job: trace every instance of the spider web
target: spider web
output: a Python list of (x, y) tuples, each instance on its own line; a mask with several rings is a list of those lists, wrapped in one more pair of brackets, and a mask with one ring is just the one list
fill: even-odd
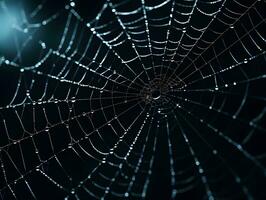
[[(108, 0), (91, 2), (71, 1), (56, 2), (47, 0), (40, 2), (22, 2), (15, 16), (11, 16), (17, 2), (5, 1), (0, 2), (0, 15), (12, 20), (2, 24), (2, 31), (0, 35), (1, 100), (0, 113), (0, 199), (194, 199), (262, 199), (266, 197), (265, 188), (266, 181), (265, 120), (266, 111), (265, 80), (266, 76), (265, 63), (266, 44), (265, 21), (265, 1), (209, 0), (133, 0)], [(9, 31), (3, 40), (4, 28)]]

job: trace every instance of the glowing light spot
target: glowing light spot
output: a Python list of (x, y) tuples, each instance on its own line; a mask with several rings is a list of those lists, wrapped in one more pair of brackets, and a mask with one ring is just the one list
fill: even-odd
[(75, 2), (70, 2), (70, 6), (75, 7)]
[(16, 23), (16, 18), (9, 13), (6, 13), (2, 11), (0, 11), (0, 26), (1, 24), (0, 33), (0, 41), (2, 41), (6, 39), (7, 39)]

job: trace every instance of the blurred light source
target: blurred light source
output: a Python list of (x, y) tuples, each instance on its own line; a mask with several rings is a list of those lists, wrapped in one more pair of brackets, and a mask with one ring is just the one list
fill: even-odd
[(1, 1), (0, 2), (0, 50), (6, 50), (11, 48), (13, 43), (9, 43), (13, 40), (12, 34), (13, 36), (15, 31), (16, 31), (16, 27), (20, 27), (18, 25), (19, 13), (20, 13), (18, 9), (17, 10), (17, 5), (6, 4), (5, 2)]
[(0, 41), (7, 39), (7, 38), (11, 33), (11, 32), (17, 21), (15, 15), (16, 14), (5, 9), (5, 5), (4, 7), (3, 2), (1, 2), (0, 5)]
[(0, 0), (0, 54), (1, 56), (1, 52), (13, 51), (15, 48), (15, 43), (17, 38), (14, 37), (18, 36), (22, 34), (17, 35), (18, 31), (26, 33), (21, 29), (21, 23), (22, 25), (23, 18), (21, 14), (21, 8), (19, 5), (15, 5), (8, 2), (2, 1)]

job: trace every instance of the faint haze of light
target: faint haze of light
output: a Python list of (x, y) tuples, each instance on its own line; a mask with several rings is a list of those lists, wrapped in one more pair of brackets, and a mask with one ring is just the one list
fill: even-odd
[(12, 4), (8, 1), (2, 1), (0, 0), (0, 58), (4, 51), (13, 51), (15, 48), (16, 43), (19, 36), (20, 38), (21, 34), (22, 33), (26, 34), (26, 31), (21, 27), (25, 21), (22, 15), (23, 11), (21, 6), (17, 4)]
[(16, 27), (17, 21), (16, 14), (14, 10), (8, 10), (3, 2), (0, 2), (0, 41), (1, 43), (9, 38), (9, 37), (12, 33), (12, 29), (14, 30), (15, 25)]

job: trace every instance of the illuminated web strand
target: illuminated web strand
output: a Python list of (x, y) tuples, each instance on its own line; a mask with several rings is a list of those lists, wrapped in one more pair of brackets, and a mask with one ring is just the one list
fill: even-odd
[(198, 168), (198, 172), (201, 178), (201, 180), (204, 185), (206, 191), (207, 197), (210, 200), (214, 200), (214, 197), (209, 185), (208, 180), (206, 176), (205, 171), (202, 167), (200, 162), (186, 134), (184, 130), (179, 121), (177, 118), (175, 118), (177, 121), (179, 127), (186, 143), (193, 158), (195, 166)]
[[(226, 30), (221, 33), (220, 32), (218, 36), (215, 40), (210, 43), (209, 44), (206, 48), (204, 48), (203, 52), (201, 52), (197, 58), (190, 62), (193, 63), (198, 59), (199, 59), (202, 54), (213, 44), (220, 38), (229, 30), (230, 30), (230, 27), (229, 27)], [(240, 20), (245, 14), (249, 12), (252, 7), (253, 9), (253, 7), (256, 3), (256, 2), (252, 4), (245, 12), (241, 13), (241, 15), (237, 18), (235, 18), (235, 21), (232, 26)], [(181, 61), (181, 63), (183, 62), (185, 57), (189, 55), (189, 54), (192, 50), (194, 48), (191, 48), (191, 49)], [(190, 67), (191, 67), (192, 64), (189, 65), (185, 68), (184, 69), (181, 73), (186, 70)], [(227, 24), (226, 22), (226, 25), (230, 26), (228, 25), (230, 24)], [(196, 41), (198, 42), (200, 38)], [(203, 35), (202, 33), (201, 38)], [(220, 19), (218, 18), (217, 18), (215, 19)], [(196, 68), (199, 69), (199, 67)], [(196, 42), (195, 45), (197, 44)], [(169, 79), (171, 78), (170, 76)], [(212, 29), (211, 31), (213, 31)], [(226, 48), (228, 48), (227, 46)]]
[[(248, 60), (251, 61), (257, 58), (262, 55), (265, 55), (266, 53), (266, 51), (263, 51), (262, 53), (255, 56), (250, 57), (250, 58), (237, 63), (238, 64), (231, 65), (220, 70), (215, 72), (214, 74), (206, 75), (204, 79), (210, 78), (216, 75), (218, 75), (224, 73), (233, 69), (237, 67), (241, 67), (241, 65), (246, 64)], [(243, 80), (245, 81), (236, 82), (235, 80), (234, 82), (229, 84), (230, 83), (225, 83), (224, 87), (226, 87), (227, 87), (231, 84), (235, 85), (239, 83), (243, 83), (248, 82), (254, 80), (256, 80), (260, 78), (265, 78), (265, 75), (261, 75), (261, 76), (250, 79), (247, 81)], [(187, 85), (183, 87), (180, 88), (183, 89), (203, 79), (197, 79), (187, 83)], [(220, 85), (218, 89), (223, 87), (223, 86)]]
[[(69, 117), (68, 119), (62, 120), (62, 118), (60, 122), (54, 124), (50, 124), (50, 126), (40, 130), (33, 133), (29, 136), (26, 136), (20, 139), (19, 142), (20, 142), (27, 139), (32, 138), (32, 137), (41, 133), (55, 127), (62, 124), (66, 124), (66, 123), (79, 118), (85, 116), (91, 112), (90, 110), (89, 112), (80, 114), (73, 117)], [(118, 115), (119, 116), (123, 114), (129, 110), (136, 106), (137, 105), (135, 105), (131, 107)], [(8, 147), (13, 144), (12, 143), (1, 147), (1, 150), (5, 148), (9, 148)], [(97, 108), (99, 109), (94, 109), (93, 112), (99, 111), (103, 109), (101, 108)], [(114, 105), (109, 105), (104, 107), (102, 108), (109, 108), (113, 106)], [(124, 104), (124, 102), (119, 102), (121, 103), (114, 104), (117, 105)], [(100, 128), (107, 124), (107, 123), (99, 127)], [(49, 121), (47, 121), (47, 125), (49, 125)], [(8, 138), (10, 138), (10, 140), (12, 140), (9, 136), (8, 134)], [(7, 135), (8, 133), (8, 131), (6, 131)], [(3, 121), (4, 123), (5, 125), (5, 121)], [(133, 101), (136, 99), (131, 100)], [(112, 119), (115, 120), (115, 119), (116, 118)], [(87, 133), (86, 135), (88, 135)]]
[[(241, 187), (243, 191), (247, 196), (249, 200), (253, 199), (253, 198), (249, 192), (247, 188), (242, 182), (242, 180), (230, 166), (228, 166), (228, 165), (224, 158), (219, 154), (215, 148), (206, 141), (207, 140), (203, 138), (196, 128), (184, 118), (182, 116), (181, 118), (185, 120), (193, 130), (199, 136), (201, 140), (203, 140), (206, 145), (210, 148), (212, 149), (212, 153), (220, 159), (227, 167), (230, 171), (231, 173), (234, 177), (237, 184), (241, 185)], [(174, 115), (175, 119), (177, 120), (177, 115)], [(180, 124), (179, 125), (180, 127)]]
[[(82, 180), (78, 186), (76, 187), (82, 187), (86, 192), (91, 193), (88, 188), (87, 188), (84, 186), (83, 185), (85, 182), (90, 180), (93, 174), (97, 172), (98, 168), (103, 164), (107, 163), (105, 157), (104, 162), (99, 162), (99, 163), (92, 171), (88, 176), (86, 179)], [(112, 149), (112, 152), (114, 152), (114, 151), (123, 140), (122, 140), (123, 138), (128, 132), (138, 119), (143, 113), (144, 111), (140, 113), (130, 125), (127, 130), (122, 137), (114, 146)], [(107, 157), (108, 156), (114, 154), (113, 153), (108, 153)]]
[[(188, 51), (181, 60), (180, 62), (179, 60), (179, 65), (181, 65), (186, 57), (187, 57), (192, 50), (198, 43), (199, 42), (206, 31), (210, 26), (216, 18), (218, 14), (222, 11), (222, 9), (224, 6), (226, 2), (226, 0), (224, 0), (218, 10), (212, 17), (208, 24), (206, 24), (208, 25), (202, 28), (203, 29), (199, 29), (195, 28), (192, 24), (191, 27), (192, 28), (196, 30), (201, 32), (200, 36), (199, 37), (195, 39), (193, 38), (195, 40), (194, 44), (193, 44), (189, 46), (187, 47), (189, 47)], [(176, 54), (178, 49), (176, 49), (174, 54), (173, 54), (172, 58), (174, 58)], [(213, 3), (218, 3), (222, 1), (216, 1)], [(188, 18), (188, 21), (183, 24), (189, 23), (190, 18), (189, 20)], [(200, 3), (204, 3), (202, 2), (200, 1)], [(179, 20), (178, 23), (180, 23)], [(170, 76), (169, 79), (171, 78)]]
[[(191, 8), (191, 12), (189, 13), (179, 13), (182, 15), (188, 15), (188, 18), (186, 24), (190, 24), (191, 19), (194, 11), (197, 5), (198, 1), (199, 0), (196, 0), (193, 4), (193, 6)], [(172, 57), (173, 58), (174, 58), (179, 48), (182, 43), (182, 38), (183, 40), (184, 35), (186, 35), (186, 30), (188, 26), (184, 28), (182, 32), (182, 34), (180, 38), (174, 54)]]
[(176, 180), (175, 175), (176, 173), (174, 169), (174, 160), (173, 156), (172, 145), (170, 137), (169, 128), (169, 123), (167, 120), (166, 124), (167, 134), (168, 140), (167, 138), (168, 144), (169, 157), (170, 166), (171, 182), (172, 191), (171, 196), (172, 199), (176, 198), (176, 194), (178, 192), (174, 189), (172, 188), (175, 188), (176, 184)]
[[(237, 148), (244, 156), (252, 161), (258, 167), (265, 172), (266, 170), (264, 166), (260, 163), (251, 155), (246, 151), (245, 151), (241, 145), (234, 141), (229, 137), (225, 135), (217, 129), (210, 124), (204, 121), (202, 120), (204, 119), (200, 119), (200, 122), (206, 125), (207, 125), (207, 127), (211, 129), (217, 134), (224, 139), (229, 143)], [(229, 115), (226, 113), (211, 107), (209, 107), (205, 105), (198, 102), (177, 97), (180, 101), (181, 100), (191, 104), (195, 104), (201, 106), (210, 110), (215, 111), (224, 115), (231, 118), (231, 115)], [(190, 111), (187, 111), (184, 109), (178, 104), (177, 106), (178, 108), (183, 110), (188, 114), (194, 117), (195, 117), (194, 113)], [(244, 123), (245, 122), (238, 118), (233, 118), (236, 120), (241, 121)], [(255, 126), (252, 127), (256, 128), (260, 128), (261, 127)], [(266, 131), (263, 129), (262, 129), (262, 130)], [(196, 118), (198, 119), (197, 116)]]
[[(64, 34), (63, 35), (62, 39), (60, 43), (59, 48), (60, 49), (62, 48), (62, 44), (63, 44), (65, 39), (66, 33), (68, 29), (71, 18), (70, 16), (73, 16), (69, 14), (68, 17), (69, 15), (67, 22), (67, 23)], [(31, 69), (39, 67), (49, 56), (51, 52), (50, 50), (48, 53), (41, 62), (37, 63), (35, 66), (31, 67), (28, 68), (30, 69)], [(71, 41), (70, 40), (70, 45), (72, 40), (73, 43), (73, 38), (75, 34), (75, 32), (74, 30)], [(18, 66), (18, 65), (12, 62), (12, 63), (14, 66)], [(27, 70), (29, 69), (26, 67), (24, 68), (23, 69), (23, 70)], [(59, 54), (63, 56), (60, 56), (64, 58), (65, 56), (62, 54)], [(67, 57), (69, 61), (71, 58), (71, 57)], [(71, 48), (71, 45), (69, 46), (70, 48), (68, 50)]]
[[(107, 42), (102, 38), (100, 34), (96, 32), (95, 28), (92, 28), (90, 23), (89, 21), (86, 25), (91, 31), (93, 34), (94, 35), (100, 39), (114, 54), (120, 61), (121, 59), (121, 63), (125, 64), (130, 71), (135, 75), (137, 74), (129, 67), (127, 63), (131, 61), (130, 60), (128, 61), (124, 61), (119, 55), (112, 47), (113, 46), (108, 43), (110, 42)], [(74, 16), (84, 24), (84, 19), (79, 15), (78, 14), (72, 7), (70, 10), (70, 12), (74, 13)], [(100, 15), (98, 15), (98, 20), (100, 19)], [(141, 78), (140, 80), (142, 81)]]
[[(143, 14), (145, 22), (145, 29), (147, 37), (149, 50), (150, 54), (151, 55), (146, 55), (151, 57), (152, 65), (153, 66), (155, 66), (154, 60), (152, 55), (153, 55), (151, 40), (149, 28), (149, 21), (147, 15), (147, 11), (145, 5), (145, 0), (141, 0), (143, 12)], [(155, 71), (153, 67), (153, 73), (155, 76)], [(146, 41), (145, 39), (144, 41)]]
[[(132, 150), (133, 151), (134, 149), (134, 145), (137, 141), (139, 137), (139, 136), (142, 132), (142, 130), (144, 126), (146, 123), (147, 117), (146, 117), (143, 122), (139, 130), (138, 130), (137, 134), (128, 151), (125, 157), (124, 156), (124, 160), (128, 160), (127, 159), (130, 155)], [(109, 192), (109, 190), (112, 185), (115, 181), (117, 177), (120, 173), (120, 170), (117, 170), (115, 174), (108, 186), (107, 188), (106, 186), (105, 192), (103, 196), (100, 198), (104, 198)], [(129, 188), (133, 183), (131, 183), (135, 180), (135, 176), (133, 175), (129, 184)], [(139, 161), (135, 169), (136, 172), (139, 168), (139, 163), (141, 163), (141, 161)], [(119, 168), (121, 169), (123, 168), (123, 164), (125, 163), (121, 162)], [(129, 195), (127, 191), (124, 195), (125, 195), (126, 198)], [(140, 155), (140, 160), (142, 160), (142, 154), (140, 154), (141, 156)]]
[[(256, 25), (246, 33), (238, 40), (234, 42), (223, 50), (218, 54), (216, 55), (217, 57), (223, 53), (230, 48), (239, 41), (241, 42), (241, 39), (245, 37), (258, 26), (262, 24), (261, 23), (265, 22), (265, 20), (262, 21)], [(200, 70), (206, 66), (208, 66), (206, 65), (212, 61), (213, 60), (217, 58), (213, 58), (209, 60), (208, 63), (202, 65), (198, 67), (198, 70)], [(183, 80), (195, 73), (195, 71), (193, 72), (184, 78)], [(247, 58), (243, 60), (243, 63), (246, 63), (248, 59)], [(179, 74), (180, 76), (184, 71), (184, 70)]]
[[(167, 46), (169, 39), (170, 32), (170, 28), (172, 24), (173, 16), (173, 14), (175, 10), (175, 1), (173, 1), (172, 3), (169, 19), (168, 26), (166, 34), (166, 39), (165, 46), (163, 52), (163, 56), (161, 65), (163, 66), (164, 64), (166, 52)], [(162, 73), (162, 67), (160, 73), (161, 75)]]
[[(42, 164), (41, 164), (36, 167), (37, 171), (40, 171), (37, 169), (39, 169), (41, 165), (42, 165), (46, 162), (57, 156), (58, 154), (62, 153), (66, 150), (69, 149), (69, 147), (65, 147), (67, 148), (62, 149), (60, 152), (56, 153), (51, 157), (45, 161), (46, 160), (42, 160)], [(81, 138), (80, 140), (76, 141), (73, 143), (72, 142), (70, 149), (71, 147), (72, 149), (72, 146), (76, 144), (79, 145), (79, 141), (81, 141), (85, 138)], [(57, 183), (53, 181), (54, 180), (50, 178), (50, 177), (46, 175), (46, 176), (50, 181), (56, 183), (57, 185)], [(37, 132), (30, 136), (31, 139), (34, 135), (38, 134), (39, 133)], [(32, 172), (32, 170), (29, 170), (25, 175)], [(63, 186), (62, 186), (58, 184), (58, 185), (59, 188), (63, 189)], [(16, 181), (17, 181), (22, 178), (21, 177), (15, 180)], [(23, 140), (27, 139), (27, 137), (24, 137)], [(133, 109), (132, 108), (131, 106), (128, 110)], [(2, 190), (6, 188), (5, 187), (0, 190), (1, 192)], [(79, 117), (80, 117), (79, 115), (74, 118)], [(54, 127), (56, 124), (51, 127), (50, 128)], [(73, 118), (71, 119), (69, 120), (71, 120), (75, 119)], [(44, 175), (45, 175), (45, 173), (41, 173)], [(120, 115), (122, 114), (124, 113), (120, 113)], [(62, 122), (62, 123), (66, 123), (64, 122), (66, 121)], [(41, 133), (43, 131), (38, 132)], [(127, 110), (125, 111), (124, 112), (128, 111)], [(94, 158), (93, 155), (92, 158)], [(135, 106), (134, 104), (133, 108), (134, 106)], [(67, 121), (69, 121), (68, 119)], [(103, 124), (102, 126), (104, 126)], [(101, 128), (100, 126), (99, 128)], [(23, 178), (23, 175), (22, 176)]]
[[(107, 0), (108, 4), (111, 8), (112, 12), (114, 13), (116, 17), (118, 22), (122, 28), (127, 37), (127, 38), (130, 42), (131, 40), (132, 42), (131, 37), (127, 31), (127, 29), (126, 27), (123, 23), (119, 15), (119, 12), (116, 11), (116, 8), (113, 7), (113, 5), (110, 0)], [(132, 47), (134, 50), (139, 60), (140, 61), (143, 68), (148, 79), (149, 81), (150, 79), (150, 78), (146, 70), (146, 68), (141, 60), (141, 58), (136, 48), (134, 43), (132, 43)], [(134, 10), (132, 14), (135, 14), (136, 10), (135, 12)], [(130, 12), (129, 14), (131, 14)], [(141, 10), (141, 7), (140, 8)]]
[[(126, 191), (125, 196), (129, 196), (127, 195), (130, 194), (133, 186), (136, 180), (136, 175), (137, 177), (139, 170), (140, 172), (140, 165), (142, 164), (143, 160), (144, 153), (147, 148), (147, 143), (149, 139), (150, 135), (150, 132), (154, 118), (152, 116), (151, 118), (147, 134), (146, 135), (145, 141), (144, 145), (142, 149), (141, 156), (138, 161), (137, 166), (134, 171), (134, 175), (133, 175), (131, 180), (127, 188), (127, 193)], [(145, 183), (148, 184), (147, 182), (150, 178), (152, 166), (153, 165), (153, 161), (151, 158), (149, 162), (149, 167), (150, 167), (147, 174)], [(143, 186), (143, 191), (141, 197), (139, 194), (138, 198), (139, 197), (145, 198), (146, 194), (145, 189), (146, 185)], [(147, 117), (149, 117), (149, 114), (147, 114)], [(154, 140), (154, 146), (155, 144), (155, 138)], [(132, 196), (136, 196), (138, 195), (134, 195)], [(155, 148), (152, 149), (155, 150)]]

